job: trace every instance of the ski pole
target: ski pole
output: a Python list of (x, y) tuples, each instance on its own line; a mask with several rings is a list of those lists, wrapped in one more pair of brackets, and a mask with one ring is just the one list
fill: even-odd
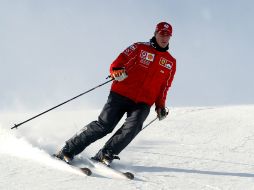
[[(159, 118), (158, 117), (158, 116), (155, 118), (146, 125), (143, 127), (141, 131), (148, 127), (150, 125)], [(168, 115), (169, 111), (169, 110), (166, 106), (166, 115)]]
[(97, 88), (98, 88), (114, 80), (115, 79), (110, 79), (112, 80), (109, 80), (95, 87), (80, 94), (68, 100), (53, 107), (43, 112), (28, 119), (18, 124), (14, 124), (14, 125), (11, 129), (17, 128), (25, 123), (27, 123), (27, 122), (32, 120), (52, 110), (65, 104), (83, 95), (96, 89)]
[(143, 127), (141, 131), (148, 127), (150, 125), (159, 118), (157, 117), (155, 118), (146, 125)]

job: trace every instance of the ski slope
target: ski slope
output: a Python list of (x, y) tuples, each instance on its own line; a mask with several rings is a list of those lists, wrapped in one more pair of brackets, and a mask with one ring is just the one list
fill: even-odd
[[(157, 190), (254, 190), (254, 105), (248, 105), (244, 106), (204, 107), (170, 108), (169, 117), (161, 122), (157, 121), (141, 132), (131, 144), (120, 154), (121, 159), (113, 164), (115, 168), (125, 171), (130, 171), (136, 175), (134, 180), (124, 180), (113, 174), (106, 174), (99, 170), (91, 177), (87, 177), (78, 171), (59, 161), (52, 159), (49, 155), (60, 149), (64, 142), (87, 123), (97, 118), (99, 110), (90, 111), (86, 110), (62, 111), (54, 111), (22, 126), (17, 130), (10, 130), (14, 123), (20, 122), (38, 113), (5, 112), (0, 114), (0, 190), (7, 190), (66, 190), (74, 189), (99, 190), (134, 190), (138, 189)], [(76, 158), (75, 162), (81, 164), (86, 156), (94, 155), (110, 136), (110, 134), (87, 148), (81, 155)], [(155, 116), (152, 110), (146, 123), (152, 120)]]

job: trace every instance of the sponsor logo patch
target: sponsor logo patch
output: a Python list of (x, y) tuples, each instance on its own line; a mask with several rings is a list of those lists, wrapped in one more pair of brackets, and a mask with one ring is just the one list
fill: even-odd
[(151, 61), (152, 62), (153, 62), (155, 57), (155, 54), (150, 53), (143, 50), (141, 50), (140, 59), (141, 57), (141, 63), (146, 64), (144, 65), (149, 65)]
[(159, 64), (164, 67), (168, 69), (171, 69), (172, 68), (171, 64), (173, 64), (168, 60), (162, 57), (161, 58)]
[(165, 23), (164, 28), (169, 28), (169, 26), (170, 25), (166, 24)]
[(147, 60), (152, 62), (154, 59), (154, 57), (155, 55), (151, 53), (147, 53), (146, 57), (146, 61)]

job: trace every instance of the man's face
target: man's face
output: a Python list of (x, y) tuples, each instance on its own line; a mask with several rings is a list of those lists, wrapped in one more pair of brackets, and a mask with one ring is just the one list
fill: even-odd
[(158, 44), (161, 48), (164, 48), (169, 44), (169, 40), (171, 36), (167, 34), (165, 34), (158, 32), (160, 33), (156, 33), (155, 36), (156, 40)]

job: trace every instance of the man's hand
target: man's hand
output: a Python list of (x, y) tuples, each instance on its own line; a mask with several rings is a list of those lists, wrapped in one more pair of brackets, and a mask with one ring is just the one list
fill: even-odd
[(122, 81), (128, 77), (127, 73), (126, 72), (125, 68), (113, 68), (112, 72), (110, 74), (111, 77), (115, 79), (115, 80), (120, 82), (121, 81)]
[(168, 108), (164, 108), (166, 107), (162, 108), (156, 108), (157, 116), (158, 117), (160, 121), (166, 118), (168, 114), (169, 110), (168, 112)]

